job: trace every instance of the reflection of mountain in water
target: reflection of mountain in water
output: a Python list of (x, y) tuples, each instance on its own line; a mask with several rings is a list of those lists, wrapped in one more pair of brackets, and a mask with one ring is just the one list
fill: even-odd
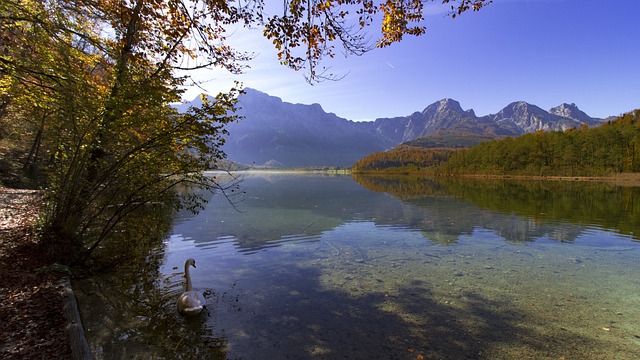
[(244, 194), (235, 198), (235, 210), (224, 197), (216, 195), (211, 200), (206, 208), (197, 216), (184, 212), (179, 215), (180, 220), (175, 226), (175, 232), (180, 233), (184, 227), (188, 228), (188, 233), (198, 233), (189, 240), (194, 241), (199, 247), (212, 246), (221, 241), (231, 241), (242, 251), (253, 251), (294, 241), (307, 241), (312, 237), (332, 229), (358, 217), (364, 217), (369, 208), (381, 206), (388, 201), (388, 196), (382, 195), (371, 197), (371, 193), (354, 182), (350, 176), (332, 176), (277, 174), (247, 174), (241, 185)]
[(638, 198), (640, 189), (615, 186), (611, 184), (546, 181), (511, 181), (447, 180), (438, 182), (432, 179), (418, 178), (388, 178), (356, 176), (358, 182), (373, 191), (389, 193), (409, 204), (416, 206), (420, 209), (409, 209), (405, 217), (409, 226), (416, 227), (428, 233), (434, 232), (455, 235), (470, 234), (476, 226), (492, 230), (509, 241), (521, 242), (532, 241), (542, 237), (565, 242), (572, 241), (582, 233), (584, 227), (595, 226), (613, 230), (637, 238), (637, 230), (640, 226), (640, 202), (634, 200)]
[(401, 222), (408, 227), (419, 230), (432, 242), (443, 244), (452, 244), (458, 241), (460, 236), (470, 235), (478, 229), (490, 230), (510, 242), (521, 242), (534, 241), (543, 237), (564, 242), (573, 240), (582, 233), (582, 227), (568, 223), (538, 221), (530, 217), (526, 217), (483, 209), (469, 202), (453, 197), (443, 197), (439, 196), (405, 201), (402, 207), (402, 214), (393, 214), (390, 218), (387, 209), (379, 209), (381, 213), (376, 219), (376, 223), (380, 225), (392, 224), (396, 225)]
[(510, 242), (520, 243), (545, 239), (571, 243), (584, 232), (585, 227), (601, 227), (632, 235), (632, 228), (638, 228), (639, 208), (633, 200), (637, 190), (597, 184), (546, 182), (435, 181), (430, 179), (396, 179), (356, 177), (356, 183), (348, 176), (254, 174), (246, 176), (241, 186), (244, 192), (236, 201), (236, 209), (221, 196), (214, 196), (207, 207), (197, 216), (184, 213), (179, 214), (175, 226), (175, 235), (188, 234), (186, 240), (195, 242), (197, 247), (218, 247), (222, 242), (231, 243), (241, 252), (252, 252), (293, 242), (317, 241), (322, 234), (348, 222), (357, 221), (370, 221), (379, 226), (389, 226), (419, 231), (431, 242), (450, 245), (479, 230), (490, 231)]

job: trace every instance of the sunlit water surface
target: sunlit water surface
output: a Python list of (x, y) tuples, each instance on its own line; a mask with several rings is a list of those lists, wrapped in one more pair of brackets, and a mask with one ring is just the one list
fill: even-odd
[[(640, 357), (640, 247), (637, 224), (609, 211), (588, 213), (581, 207), (596, 204), (599, 198), (570, 200), (566, 214), (587, 213), (579, 217), (547, 214), (561, 211), (562, 203), (546, 208), (505, 205), (499, 200), (479, 200), (499, 191), (493, 185), (468, 188), (463, 185), (421, 184), (430, 190), (383, 191), (365, 182), (369, 190), (348, 176), (274, 175), (247, 175), (241, 186), (246, 193), (234, 198), (235, 208), (221, 196), (214, 196), (202, 213), (178, 213), (154, 271), (83, 280), (76, 285), (87, 336), (98, 358), (335, 359), (631, 359)], [(191, 271), (194, 286), (205, 294), (208, 308), (196, 318), (184, 319), (175, 313), (175, 299), (183, 287), (182, 271), (185, 259), (196, 258), (197, 268)], [(637, 206), (637, 190), (610, 187), (604, 189), (607, 200), (612, 190), (628, 203), (612, 204), (612, 208)], [(572, 189), (547, 194), (553, 199), (582, 194)], [(523, 201), (522, 188), (512, 201)]]

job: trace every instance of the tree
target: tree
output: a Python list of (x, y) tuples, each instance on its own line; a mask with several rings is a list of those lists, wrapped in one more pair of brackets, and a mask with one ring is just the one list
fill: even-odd
[[(48, 176), (47, 207), (45, 232), (56, 257), (66, 261), (85, 261), (115, 232), (128, 230), (125, 220), (151, 203), (166, 203), (176, 199), (172, 189), (181, 184), (191, 184), (210, 190), (226, 187), (213, 179), (202, 175), (202, 171), (213, 169), (224, 154), (219, 150), (225, 135), (224, 124), (235, 119), (232, 114), (238, 91), (218, 95), (215, 102), (207, 102), (200, 108), (181, 114), (167, 104), (179, 100), (181, 80), (172, 73), (179, 65), (179, 57), (195, 54), (181, 42), (192, 33), (201, 54), (198, 66), (219, 63), (233, 71), (237, 57), (224, 47), (201, 43), (216, 34), (211, 25), (193, 25), (207, 18), (204, 14), (191, 15), (192, 21), (178, 21), (188, 13), (173, 11), (178, 4), (141, 1), (129, 4), (125, 3), (10, 1), (3, 3), (2, 31), (4, 43), (1, 61), (3, 93), (10, 93), (9, 112), (16, 122), (39, 122), (32, 148), (46, 147), (49, 156), (38, 160), (35, 149), (28, 160), (33, 164), (42, 163)], [(197, 206), (200, 199), (187, 196), (180, 204)], [(219, 16), (236, 18), (236, 13), (220, 11)], [(109, 26), (109, 35), (100, 32)]]
[[(424, 34), (423, 2), (404, 0), (371, 1), (367, 0), (285, 0), (283, 15), (267, 16), (263, 1), (233, 2), (214, 0), (123, 0), (5, 0), (0, 5), (0, 122), (27, 129), (30, 144), (25, 166), (43, 169), (47, 176), (46, 186), (48, 203), (45, 229), (50, 246), (60, 260), (83, 262), (108, 244), (111, 234), (127, 230), (125, 220), (153, 203), (169, 203), (197, 208), (204, 199), (194, 194), (177, 197), (175, 189), (183, 183), (207, 190), (234, 188), (203, 175), (203, 171), (215, 169), (225, 155), (220, 149), (225, 139), (225, 123), (237, 120), (234, 114), (239, 89), (235, 88), (198, 108), (179, 114), (169, 103), (180, 101), (181, 87), (190, 82), (189, 70), (220, 67), (237, 74), (251, 56), (236, 51), (226, 44), (228, 25), (263, 26), (265, 36), (272, 39), (282, 63), (296, 70), (305, 69), (311, 82), (330, 77), (317, 69), (324, 57), (333, 57), (335, 45), (341, 44), (349, 54), (361, 54), (372, 49), (363, 30), (380, 19), (380, 38), (374, 45), (382, 47), (402, 40), (403, 35)], [(489, 2), (485, 0), (461, 0), (451, 9), (454, 17), (468, 10), (478, 10)]]

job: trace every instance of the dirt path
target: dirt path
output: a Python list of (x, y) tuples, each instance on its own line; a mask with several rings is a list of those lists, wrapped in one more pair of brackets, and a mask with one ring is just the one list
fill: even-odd
[(68, 340), (64, 330), (65, 325), (63, 288), (65, 283), (61, 273), (41, 271), (49, 265), (44, 257), (37, 240), (34, 227), (41, 204), (41, 196), (40, 191), (0, 188), (0, 323), (2, 328), (0, 332), (0, 359), (70, 359), (71, 354)]

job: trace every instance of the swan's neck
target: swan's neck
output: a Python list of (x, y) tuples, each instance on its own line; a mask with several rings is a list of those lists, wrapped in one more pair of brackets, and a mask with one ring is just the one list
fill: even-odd
[(186, 291), (190, 291), (192, 290), (192, 286), (189, 269), (189, 264), (185, 264), (185, 269), (186, 287)]

